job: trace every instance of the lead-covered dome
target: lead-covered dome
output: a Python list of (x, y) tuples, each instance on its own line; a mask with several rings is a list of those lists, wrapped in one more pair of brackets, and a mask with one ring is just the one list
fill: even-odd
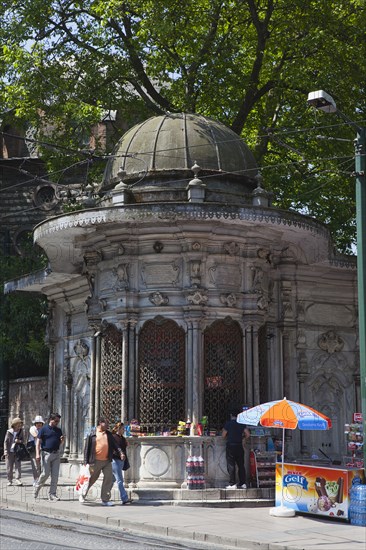
[(206, 201), (223, 202), (237, 202), (239, 195), (242, 202), (247, 202), (250, 194), (257, 186), (257, 166), (253, 155), (248, 147), (238, 135), (220, 122), (195, 114), (176, 113), (153, 117), (135, 126), (125, 133), (118, 143), (107, 165), (104, 176), (101, 191), (112, 190), (121, 179), (132, 188), (135, 202), (142, 202), (162, 200), (185, 200), (187, 183), (194, 177), (191, 168), (195, 163), (199, 166), (198, 176), (207, 187)]

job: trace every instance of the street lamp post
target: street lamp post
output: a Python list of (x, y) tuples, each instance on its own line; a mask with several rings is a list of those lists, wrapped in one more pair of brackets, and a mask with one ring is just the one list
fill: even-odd
[[(357, 264), (358, 298), (359, 340), (360, 376), (361, 402), (361, 410), (363, 417), (363, 433), (365, 439), (366, 433), (366, 308), (365, 304), (366, 290), (366, 252), (365, 248), (366, 242), (366, 179), (365, 175), (366, 169), (366, 128), (359, 126), (356, 122), (352, 121), (343, 113), (337, 109), (334, 99), (328, 94), (322, 90), (309, 93), (308, 98), (308, 103), (314, 107), (329, 113), (336, 113), (351, 126), (356, 129), (357, 135), (355, 142), (355, 165), (356, 191), (356, 218), (357, 240)], [(366, 469), (366, 445), (364, 441), (363, 449), (364, 465)]]

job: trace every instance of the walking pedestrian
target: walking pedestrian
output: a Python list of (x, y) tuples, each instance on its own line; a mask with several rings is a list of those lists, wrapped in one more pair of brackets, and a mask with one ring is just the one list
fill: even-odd
[[(245, 475), (244, 456), (243, 439), (248, 439), (250, 436), (250, 432), (244, 424), (239, 424), (236, 420), (237, 415), (235, 412), (231, 412), (230, 419), (226, 422), (222, 431), (222, 435), (226, 440), (226, 452), (227, 468), (229, 475), (229, 485), (225, 488), (230, 489), (247, 489)], [(236, 465), (238, 469), (239, 485), (236, 484)]]
[(128, 461), (127, 454), (127, 441), (124, 435), (124, 425), (122, 422), (118, 422), (112, 430), (113, 437), (118, 446), (122, 451), (121, 456), (117, 451), (113, 451), (112, 460), (112, 468), (114, 479), (117, 483), (119, 491), (122, 504), (126, 504), (131, 502), (128, 496), (124, 486), (123, 470), (125, 469), (126, 463)]
[(6, 432), (4, 443), (4, 454), (6, 463), (7, 477), (8, 481), (6, 485), (11, 486), (13, 483), (14, 471), (15, 469), (15, 479), (14, 483), (19, 486), (23, 485), (21, 478), (21, 462), (16, 455), (15, 450), (16, 443), (23, 443), (24, 436), (23, 429), (23, 422), (21, 418), (17, 417), (11, 421), (11, 427)]
[(41, 462), (41, 474), (35, 485), (34, 494), (34, 498), (37, 498), (40, 490), (44, 485), (51, 474), (51, 478), (48, 501), (58, 501), (61, 499), (56, 495), (60, 465), (60, 446), (64, 441), (62, 430), (58, 427), (61, 417), (58, 413), (52, 413), (49, 417), (48, 424), (45, 424), (38, 432), (36, 444), (36, 460)]
[(37, 481), (40, 476), (41, 472), (41, 463), (36, 458), (36, 443), (39, 431), (45, 423), (43, 417), (37, 414), (32, 422), (33, 424), (30, 429), (29, 434), (27, 445), (27, 449), (29, 453), (31, 459), (31, 463), (33, 478), (33, 486), (35, 486)]
[(84, 465), (89, 464), (91, 474), (88, 486), (86, 492), (79, 496), (79, 501), (83, 503), (85, 502), (88, 491), (97, 480), (103, 471), (103, 481), (101, 489), (101, 498), (103, 506), (112, 506), (115, 504), (110, 500), (111, 494), (111, 490), (114, 482), (112, 468), (112, 463), (113, 451), (117, 451), (121, 460), (124, 455), (121, 448), (117, 444), (114, 439), (112, 434), (108, 429), (108, 423), (105, 418), (99, 418), (97, 424), (96, 431), (88, 436), (85, 444), (84, 453)]

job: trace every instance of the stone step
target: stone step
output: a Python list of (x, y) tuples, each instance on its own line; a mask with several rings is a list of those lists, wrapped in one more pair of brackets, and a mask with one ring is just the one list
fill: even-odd
[(237, 501), (254, 500), (274, 500), (274, 489), (267, 488), (263, 489), (252, 488), (246, 489), (234, 489), (212, 488), (198, 490), (178, 489), (171, 489), (167, 488), (161, 489), (157, 488), (143, 489), (126, 487), (133, 499), (140, 500), (184, 500), (193, 501), (197, 500), (204, 501), (220, 501), (233, 500)]
[(252, 499), (236, 500), (232, 499), (220, 500), (165, 500), (139, 500), (133, 499), (133, 505), (142, 506), (153, 505), (158, 506), (162, 505), (167, 506), (196, 507), (233, 508), (243, 508), (266, 507), (274, 506), (274, 499)]

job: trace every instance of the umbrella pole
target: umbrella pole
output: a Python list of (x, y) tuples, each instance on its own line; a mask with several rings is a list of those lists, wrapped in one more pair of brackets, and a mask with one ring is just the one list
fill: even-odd
[(281, 469), (281, 507), (285, 506), (284, 505), (284, 458), (285, 438), (285, 430), (283, 427), (282, 444), (282, 451), (281, 456), (282, 460)]
[(285, 428), (282, 428), (283, 432), (282, 439), (282, 448), (281, 481), (281, 499), (280, 506), (271, 508), (269, 513), (271, 516), (284, 517), (295, 517), (295, 512), (293, 509), (289, 508), (284, 505), (284, 458), (285, 436)]

